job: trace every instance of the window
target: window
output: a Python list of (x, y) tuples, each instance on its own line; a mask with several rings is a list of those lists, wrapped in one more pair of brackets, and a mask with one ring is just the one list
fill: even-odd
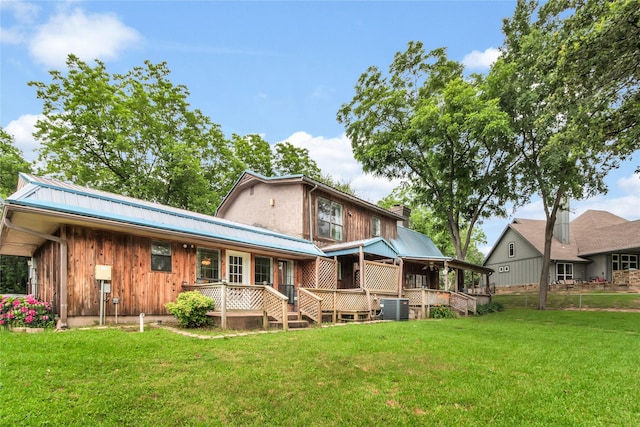
[(318, 235), (322, 237), (327, 237), (336, 240), (343, 240), (343, 208), (341, 204), (319, 197), (318, 198)]
[(572, 280), (573, 278), (573, 264), (569, 263), (557, 263), (556, 269), (557, 273), (556, 279), (559, 280)]
[(372, 216), (372, 237), (377, 237), (381, 236), (381, 223), (380, 218), (374, 216), (373, 218)]
[(197, 282), (215, 282), (220, 281), (220, 252), (217, 250), (202, 248), (197, 248), (197, 264), (196, 266)]
[(154, 271), (171, 272), (172, 254), (171, 243), (165, 242), (155, 241), (151, 241), (151, 269)]
[(510, 242), (508, 245), (508, 255), (511, 259), (511, 257), (515, 257), (515, 242)]
[(255, 265), (254, 284), (261, 284), (266, 283), (273, 286), (272, 267), (272, 259), (265, 257), (261, 257), (255, 256)]
[(638, 256), (634, 255), (626, 254), (612, 254), (612, 270), (617, 271), (615, 270), (619, 270), (638, 269)]

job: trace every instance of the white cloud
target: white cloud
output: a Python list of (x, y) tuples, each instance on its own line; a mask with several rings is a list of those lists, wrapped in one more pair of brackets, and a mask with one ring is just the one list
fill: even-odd
[(18, 23), (23, 24), (27, 24), (33, 22), (37, 17), (40, 11), (40, 7), (32, 3), (21, 1), (16, 0), (12, 1), (6, 1), (0, 2), (0, 9), (9, 10), (12, 12), (15, 19)]
[(353, 156), (351, 149), (351, 143), (345, 134), (335, 138), (315, 137), (305, 132), (296, 132), (285, 140), (297, 147), (309, 149), (309, 155), (318, 165), (323, 172), (342, 182), (349, 182), (359, 197), (374, 203), (386, 196), (398, 185), (400, 181), (376, 177), (364, 174), (360, 165)]
[(0, 30), (0, 43), (5, 44), (23, 44), (26, 40), (26, 31), (30, 25), (34, 22), (38, 15), (40, 10), (39, 6), (27, 2), (19, 1), (2, 1), (0, 4), (1, 13), (11, 13), (14, 20), (11, 27), (7, 27), (6, 23)]
[(35, 150), (39, 149), (39, 144), (32, 135), (35, 130), (35, 124), (42, 116), (26, 114), (13, 121), (9, 122), (5, 129), (6, 132), (14, 138), (15, 146), (22, 151), (24, 159), (31, 162), (37, 158), (37, 154)]
[(491, 47), (482, 52), (475, 50), (470, 53), (465, 55), (462, 61), (464, 66), (470, 69), (487, 69), (497, 60), (500, 55), (500, 51), (498, 49)]
[(17, 44), (15, 45), (21, 44), (25, 41), (25, 37), (23, 32), (16, 28), (0, 28), (0, 43), (5, 44)]
[(635, 173), (630, 176), (625, 178), (621, 178), (617, 180), (617, 185), (620, 189), (626, 193), (638, 195), (640, 198), (640, 173)]
[(73, 53), (85, 61), (96, 59), (105, 60), (116, 59), (122, 50), (141, 41), (141, 35), (134, 29), (126, 26), (118, 18), (111, 14), (85, 14), (80, 8), (70, 12), (62, 12), (54, 16), (46, 23), (38, 27), (37, 32), (29, 43), (29, 52), (37, 61), (51, 67), (61, 67), (65, 65), (68, 54)]

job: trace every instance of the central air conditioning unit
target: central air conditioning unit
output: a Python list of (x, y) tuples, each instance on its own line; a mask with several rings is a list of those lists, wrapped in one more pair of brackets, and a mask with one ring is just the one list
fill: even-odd
[(381, 312), (381, 316), (382, 320), (386, 320), (405, 321), (409, 319), (409, 299), (404, 299), (397, 298), (395, 299), (380, 299)]

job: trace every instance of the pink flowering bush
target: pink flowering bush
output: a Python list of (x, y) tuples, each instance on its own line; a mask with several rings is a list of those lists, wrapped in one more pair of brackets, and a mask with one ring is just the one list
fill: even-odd
[(34, 298), (32, 294), (25, 297), (14, 297), (2, 296), (0, 300), (0, 326), (9, 327), (54, 327), (54, 322), (53, 310), (50, 302), (40, 301)]

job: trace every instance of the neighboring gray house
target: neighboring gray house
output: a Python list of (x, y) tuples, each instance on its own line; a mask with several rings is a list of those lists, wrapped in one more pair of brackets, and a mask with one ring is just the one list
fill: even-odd
[[(640, 254), (640, 220), (630, 221), (605, 211), (589, 210), (570, 222), (568, 212), (561, 212), (558, 216), (552, 243), (549, 282), (564, 281), (619, 282), (638, 269)], [(484, 266), (495, 270), (491, 283), (496, 287), (533, 284), (539, 283), (544, 247), (545, 220), (514, 219), (505, 229), (486, 258)]]

